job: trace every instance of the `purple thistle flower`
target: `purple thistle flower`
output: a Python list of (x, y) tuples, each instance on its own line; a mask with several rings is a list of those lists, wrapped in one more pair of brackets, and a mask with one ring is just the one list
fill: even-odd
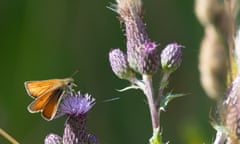
[(146, 31), (145, 26), (145, 25), (142, 20), (142, 5), (141, 0), (117, 0), (117, 11), (126, 28), (127, 48), (127, 57), (129, 64), (130, 67), (137, 72), (141, 74), (154, 74), (158, 69), (160, 62), (159, 63), (160, 60), (159, 55), (157, 49), (157, 45), (153, 42), (151, 42)]
[(114, 73), (120, 78), (123, 79), (127, 79), (132, 78), (130, 77), (134, 76), (134, 74), (130, 68), (127, 61), (127, 57), (126, 54), (125, 54), (119, 49), (114, 49), (109, 52), (109, 58), (110, 64)]
[(87, 115), (88, 111), (92, 108), (95, 103), (95, 99), (88, 94), (83, 95), (79, 92), (75, 93), (67, 93), (65, 97), (63, 99), (60, 105), (58, 110), (57, 117), (64, 115), (67, 115), (68, 117), (66, 121), (65, 126), (63, 137), (64, 138), (60, 138), (56, 135), (48, 135), (45, 140), (45, 144), (58, 144), (60, 140), (63, 144), (97, 144), (99, 143), (97, 138), (93, 139), (93, 137), (89, 137), (90, 134), (88, 133), (86, 125), (87, 119)]
[(86, 126), (86, 123), (87, 113), (92, 107), (95, 103), (95, 99), (90, 96), (89, 94), (81, 95), (79, 91), (75, 96), (73, 93), (72, 93), (64, 99), (60, 106), (59, 111), (68, 115), (68, 118), (65, 124), (65, 128), (63, 138), (63, 143), (74, 144), (84, 144), (88, 142), (88, 134)]
[(174, 71), (181, 65), (182, 57), (182, 48), (183, 46), (176, 43), (172, 43), (170, 44), (169, 44), (162, 50), (161, 55), (161, 62), (162, 68), (164, 72), (168, 72), (170, 73)]
[(70, 93), (68, 97), (67, 95), (63, 100), (59, 108), (59, 112), (67, 115), (71, 117), (76, 117), (84, 115), (90, 110), (95, 103), (95, 99), (88, 94), (83, 95), (82, 96), (80, 92), (79, 92), (75, 95), (72, 93)]

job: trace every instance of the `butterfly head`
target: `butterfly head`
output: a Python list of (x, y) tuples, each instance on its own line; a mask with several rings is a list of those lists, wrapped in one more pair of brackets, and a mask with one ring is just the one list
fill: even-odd
[(72, 78), (67, 78), (63, 79), (64, 86), (65, 85), (68, 89), (72, 89), (72, 87), (76, 87), (77, 86), (74, 82), (74, 79)]

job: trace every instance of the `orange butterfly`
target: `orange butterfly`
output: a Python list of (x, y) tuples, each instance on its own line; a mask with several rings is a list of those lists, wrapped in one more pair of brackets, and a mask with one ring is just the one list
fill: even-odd
[(51, 120), (55, 117), (57, 110), (59, 104), (63, 95), (69, 92), (73, 91), (72, 86), (76, 86), (73, 82), (75, 81), (71, 78), (67, 78), (63, 79), (55, 79), (36, 81), (28, 81), (24, 82), (26, 90), (29, 95), (35, 99), (28, 107), (28, 111), (32, 113), (41, 112), (42, 117), (46, 120), (50, 121)]

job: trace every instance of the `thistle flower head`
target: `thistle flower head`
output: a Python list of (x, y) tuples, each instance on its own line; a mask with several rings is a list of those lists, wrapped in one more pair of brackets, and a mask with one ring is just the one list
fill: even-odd
[(127, 57), (126, 54), (125, 54), (119, 49), (114, 49), (109, 52), (109, 58), (110, 64), (114, 73), (120, 78), (123, 79), (127, 79), (131, 78), (134, 74), (130, 68), (127, 61)]
[(180, 66), (182, 59), (182, 48), (183, 46), (176, 43), (171, 43), (173, 44), (169, 44), (162, 50), (161, 55), (161, 62), (162, 68), (164, 72), (168, 72), (170, 73), (174, 71)]
[(154, 73), (158, 70), (159, 62), (159, 58), (158, 53), (156, 48), (157, 46), (155, 43), (150, 40), (146, 31), (145, 25), (142, 20), (142, 1), (140, 0), (117, 0), (117, 6), (116, 4), (118, 14), (119, 14), (122, 21), (125, 25), (126, 30), (127, 50), (127, 59), (130, 67), (135, 71), (141, 74), (150, 74), (150, 75)]
[(69, 115), (70, 116), (75, 117), (79, 116), (84, 115), (92, 108), (95, 103), (95, 99), (88, 94), (83, 95), (82, 96), (80, 92), (75, 93), (77, 94), (69, 93), (69, 96), (66, 96), (63, 100), (59, 108), (59, 112), (63, 114)]
[(130, 67), (141, 74), (146, 74), (151, 75), (155, 73), (158, 69), (159, 68), (160, 60), (159, 54), (157, 49), (157, 45), (153, 42), (145, 42), (142, 46), (137, 49), (129, 49), (128, 54), (128, 59)]
[(120, 17), (120, 21), (122, 21), (125, 25), (126, 31), (127, 45), (127, 49), (136, 49), (143, 46), (141, 45), (148, 41), (149, 41), (148, 35), (145, 29), (145, 25), (142, 20), (143, 13), (142, 10), (142, 1), (140, 0), (117, 0), (117, 6), (116, 4), (117, 10), (115, 11), (117, 11)]
[(99, 143), (97, 137), (92, 137), (88, 136), (91, 135), (88, 133), (86, 124), (87, 120), (87, 115), (88, 111), (92, 108), (95, 103), (95, 99), (88, 94), (83, 95), (79, 92), (75, 93), (71, 92), (73, 93), (67, 93), (65, 97), (63, 98), (58, 110), (58, 117), (63, 115), (67, 115), (68, 119), (66, 120), (65, 125), (64, 133), (62, 138), (54, 134), (52, 134), (48, 135), (45, 139), (45, 144), (58, 144), (62, 143), (67, 144), (86, 144), (88, 143), (93, 144), (97, 144)]
[(117, 3), (116, 8), (117, 8), (116, 10), (120, 15), (121, 16), (123, 17), (121, 18), (127, 18), (127, 15), (131, 14), (132, 15), (140, 15), (142, 12), (142, 1), (140, 0), (116, 0)]

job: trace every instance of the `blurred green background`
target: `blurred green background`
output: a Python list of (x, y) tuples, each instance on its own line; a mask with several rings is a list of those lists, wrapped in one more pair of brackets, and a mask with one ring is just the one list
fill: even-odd
[[(41, 80), (55, 78), (63, 78), (68, 77), (77, 70), (80, 72), (74, 77), (79, 89), (83, 93), (89, 93), (97, 99), (97, 103), (90, 112), (88, 118), (88, 128), (90, 132), (98, 136), (102, 144), (142, 144), (147, 143), (152, 133), (149, 113), (145, 98), (141, 91), (137, 90), (132, 90), (120, 93), (115, 90), (128, 86), (128, 82), (117, 78), (112, 72), (108, 60), (108, 53), (111, 48), (120, 48), (125, 51), (125, 40), (115, 13), (105, 8), (115, 1), (102, 0), (100, 1), (66, 0), (0, 0), (0, 16), (1, 20), (0, 25), (0, 64), (1, 68), (0, 73), (0, 126), (21, 143), (26, 144), (39, 144), (43, 143), (45, 136), (50, 133), (62, 134), (65, 117), (48, 122), (42, 119), (40, 114), (30, 114), (27, 110), (27, 105), (31, 103), (33, 99), (27, 95), (23, 83), (28, 80)], [(203, 31), (194, 14), (194, 0), (156, 0), (150, 1), (144, 0), (145, 15), (144, 20), (147, 24), (147, 30), (152, 40), (160, 43), (160, 48), (162, 48), (168, 43), (176, 41), (185, 46), (182, 66), (171, 76), (169, 89), (177, 93), (189, 93), (191, 94), (177, 99), (170, 103), (166, 112), (162, 113), (161, 122), (164, 141), (169, 141), (173, 144), (195, 144), (210, 143), (214, 137), (214, 132), (209, 123), (209, 110), (212, 104), (211, 100), (207, 97), (200, 86), (198, 68), (198, 56), (199, 46)], [(108, 102), (102, 101), (119, 96), (119, 100)], [(9, 143), (0, 136), (0, 144)]]

